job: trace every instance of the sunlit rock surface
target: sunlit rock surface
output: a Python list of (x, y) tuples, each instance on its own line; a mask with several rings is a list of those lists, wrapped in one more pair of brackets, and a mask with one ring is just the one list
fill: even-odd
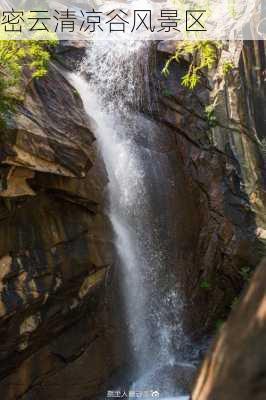
[(217, 338), (201, 368), (192, 396), (192, 400), (261, 400), (265, 399), (266, 387), (265, 377), (266, 371), (266, 346), (265, 342), (266, 338), (266, 281), (265, 277), (266, 269), (266, 261), (263, 261), (253, 277), (243, 297), (234, 309), (228, 320), (221, 329)]

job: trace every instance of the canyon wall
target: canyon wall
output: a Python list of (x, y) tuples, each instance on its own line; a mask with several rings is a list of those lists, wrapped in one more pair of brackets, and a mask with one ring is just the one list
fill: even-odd
[[(104, 213), (107, 179), (106, 173), (94, 136), (94, 120), (86, 117), (80, 97), (67, 80), (67, 71), (71, 71), (84, 54), (84, 47), (77, 45), (61, 43), (50, 66), (47, 76), (37, 81), (25, 81), (24, 103), (19, 106), (17, 113), (7, 116), (6, 127), (1, 133), (0, 254), (1, 293), (0, 322), (0, 391), (4, 399), (94, 399), (99, 391), (103, 391), (108, 378), (116, 373), (126, 361), (124, 335), (117, 329), (123, 329), (118, 291), (111, 227)], [(180, 85), (180, 80), (187, 68), (187, 60), (172, 64), (169, 77), (165, 79), (161, 74), (162, 67), (175, 47), (173, 43), (158, 43), (150, 78), (156, 83), (158, 111), (143, 110), (154, 122), (155, 130), (162, 133), (161, 143), (156, 145), (169, 159), (175, 175), (175, 189), (165, 204), (158, 204), (158, 213), (160, 207), (172, 207), (177, 215), (173, 225), (172, 245), (175, 250), (174, 267), (181, 283), (185, 302), (184, 324), (186, 332), (195, 340), (214, 330), (219, 321), (227, 316), (231, 305), (242, 289), (249, 275), (265, 253), (266, 228), (265, 213), (265, 87), (265, 50), (262, 44), (250, 42), (244, 44), (236, 43), (222, 53), (221, 58), (229, 56), (234, 58), (236, 66), (226, 78), (220, 75), (219, 68), (194, 91), (189, 91)], [(210, 121), (206, 114), (206, 106), (215, 103), (215, 121)], [(145, 147), (145, 131), (140, 139)]]
[[(165, 79), (160, 72), (166, 61), (175, 49), (176, 43), (167, 42), (159, 44), (157, 76), (160, 83), (160, 92), (158, 113), (153, 116), (171, 132), (175, 139), (175, 146), (171, 151), (175, 153), (180, 176), (180, 189), (177, 201), (179, 205), (176, 220), (177, 241), (176, 245), (179, 256), (177, 268), (180, 272), (186, 300), (185, 324), (188, 332), (195, 338), (213, 329), (226, 317), (249, 275), (254, 269), (265, 253), (266, 226), (265, 213), (265, 110), (266, 103), (265, 90), (265, 50), (263, 42), (233, 42), (219, 54), (219, 61), (216, 69), (207, 77), (202, 75), (201, 83), (195, 90), (191, 91), (181, 86), (180, 79), (188, 70), (188, 61), (184, 60), (179, 63), (172, 62), (169, 78)], [(234, 60), (235, 66), (226, 77), (221, 73), (224, 60)], [(213, 119), (208, 118), (205, 107), (212, 105), (214, 110)]]

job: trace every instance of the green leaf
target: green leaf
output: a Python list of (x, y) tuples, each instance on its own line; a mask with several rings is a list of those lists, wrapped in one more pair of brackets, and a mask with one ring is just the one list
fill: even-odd
[(198, 73), (193, 72), (192, 74), (188, 73), (181, 78), (181, 84), (186, 87), (192, 90), (194, 89), (200, 80), (200, 77), (196, 74)]

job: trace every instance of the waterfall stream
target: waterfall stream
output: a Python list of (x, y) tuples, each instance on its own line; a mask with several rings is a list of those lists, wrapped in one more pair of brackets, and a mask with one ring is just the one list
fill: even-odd
[(181, 347), (185, 340), (182, 325), (183, 302), (180, 293), (176, 270), (174, 248), (178, 245), (174, 242), (175, 218), (171, 211), (174, 191), (176, 191), (175, 173), (169, 162), (167, 152), (162, 150), (167, 145), (163, 130), (147, 115), (141, 111), (143, 104), (148, 110), (156, 106), (156, 97), (150, 87), (149, 70), (152, 49), (148, 42), (134, 41), (109, 41), (94, 41), (88, 49), (80, 72), (72, 75), (72, 82), (82, 98), (86, 112), (96, 123), (96, 136), (109, 178), (107, 211), (114, 230), (116, 247), (119, 258), (120, 277), (126, 314), (123, 318), (129, 333), (129, 341), (138, 377), (132, 388), (158, 390), (168, 397), (180, 394), (174, 380), (169, 383), (165, 377), (171, 375), (170, 371), (180, 360)]

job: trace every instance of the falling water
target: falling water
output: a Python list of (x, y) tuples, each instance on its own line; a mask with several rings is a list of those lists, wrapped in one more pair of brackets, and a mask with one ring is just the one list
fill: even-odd
[[(153, 53), (152, 46), (140, 41), (94, 41), (90, 46), (80, 72), (71, 78), (80, 94), (87, 112), (96, 122), (96, 135), (109, 177), (108, 196), (108, 212), (116, 237), (115, 242), (120, 261), (120, 269), (126, 313), (124, 319), (128, 326), (130, 344), (139, 378), (133, 386), (142, 389), (159, 389), (164, 384), (160, 380), (178, 361), (178, 355), (184, 339), (181, 320), (183, 306), (175, 270), (173, 249), (174, 220), (171, 210), (172, 203), (171, 194), (175, 188), (174, 173), (169, 163), (167, 152), (161, 151), (165, 144), (164, 132), (155, 122), (141, 111), (144, 107), (151, 110), (156, 104), (156, 97), (150, 86), (149, 69)], [(167, 395), (174, 396), (178, 388), (172, 387)]]

